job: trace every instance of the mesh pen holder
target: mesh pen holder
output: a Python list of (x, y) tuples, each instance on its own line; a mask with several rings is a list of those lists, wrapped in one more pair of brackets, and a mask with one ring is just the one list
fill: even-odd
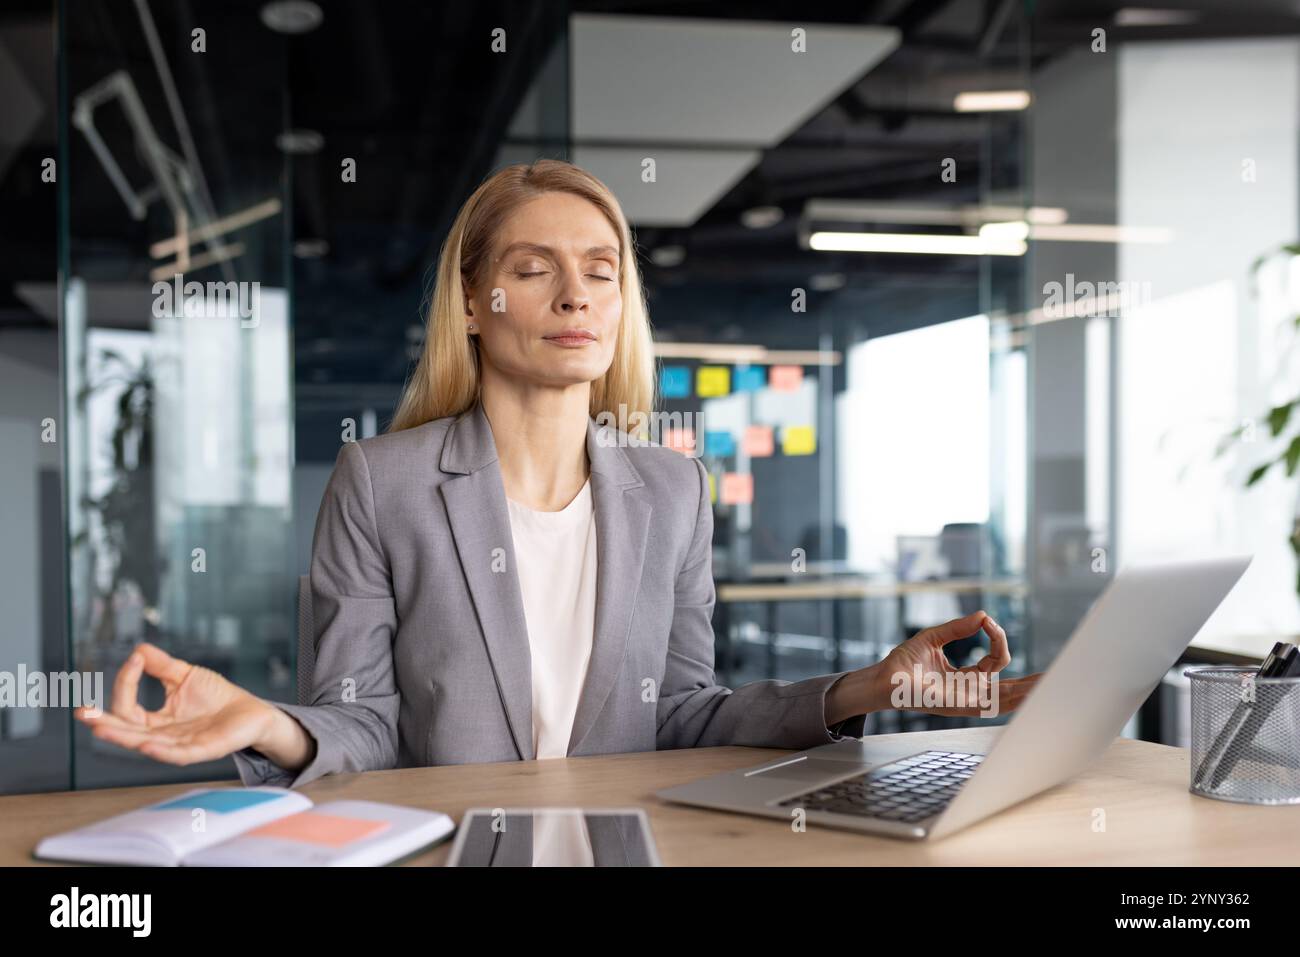
[(1186, 670), (1191, 692), (1191, 754), (1190, 791), (1201, 796), (1235, 802), (1264, 805), (1300, 804), (1300, 677), (1260, 678), (1252, 668), (1213, 667)]

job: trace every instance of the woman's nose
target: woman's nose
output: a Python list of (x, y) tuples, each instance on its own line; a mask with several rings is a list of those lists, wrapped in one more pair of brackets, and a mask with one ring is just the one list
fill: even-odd
[(572, 277), (566, 283), (560, 295), (559, 302), (560, 309), (564, 312), (577, 311), (587, 307), (590, 302), (590, 295), (578, 277)]

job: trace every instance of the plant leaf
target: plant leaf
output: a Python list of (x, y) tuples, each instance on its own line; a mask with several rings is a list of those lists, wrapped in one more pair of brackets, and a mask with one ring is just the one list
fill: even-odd
[(1245, 486), (1247, 489), (1257, 483), (1266, 473), (1274, 463), (1270, 462), (1256, 468), (1249, 477)]
[(1294, 475), (1298, 466), (1300, 466), (1300, 435), (1296, 435), (1292, 440), (1284, 455), (1287, 476), (1289, 477)]
[(1272, 408), (1268, 415), (1268, 421), (1273, 436), (1278, 436), (1285, 429), (1295, 403), (1291, 402)]

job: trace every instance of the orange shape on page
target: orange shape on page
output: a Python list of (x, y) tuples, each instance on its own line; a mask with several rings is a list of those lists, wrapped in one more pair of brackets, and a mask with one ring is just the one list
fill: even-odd
[(803, 370), (802, 366), (786, 365), (773, 365), (769, 371), (769, 386), (773, 391), (784, 392), (794, 392), (800, 389), (803, 379)]
[(388, 821), (351, 818), (319, 813), (309, 810), (277, 819), (245, 833), (250, 836), (261, 836), (310, 844), (340, 847), (381, 832), (391, 826)]
[(745, 453), (751, 457), (771, 457), (774, 453), (774, 434), (772, 426), (753, 425), (745, 428), (742, 440), (742, 447)]
[(665, 429), (663, 445), (685, 455), (693, 455), (696, 442), (694, 429)]
[(728, 505), (748, 504), (753, 502), (753, 473), (723, 473), (720, 497), (723, 504)]

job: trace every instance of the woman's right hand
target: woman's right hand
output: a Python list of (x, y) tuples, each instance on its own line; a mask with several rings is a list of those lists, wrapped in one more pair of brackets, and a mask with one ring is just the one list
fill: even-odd
[[(259, 748), (277, 734), (277, 724), (282, 712), (212, 670), (183, 661), (150, 644), (139, 644), (115, 677), (110, 710), (100, 713), (82, 706), (73, 714), (90, 727), (96, 737), (140, 752), (161, 762), (182, 765), (218, 759), (247, 747)], [(148, 711), (139, 704), (138, 687), (142, 673), (160, 679), (167, 695), (160, 710)]]

